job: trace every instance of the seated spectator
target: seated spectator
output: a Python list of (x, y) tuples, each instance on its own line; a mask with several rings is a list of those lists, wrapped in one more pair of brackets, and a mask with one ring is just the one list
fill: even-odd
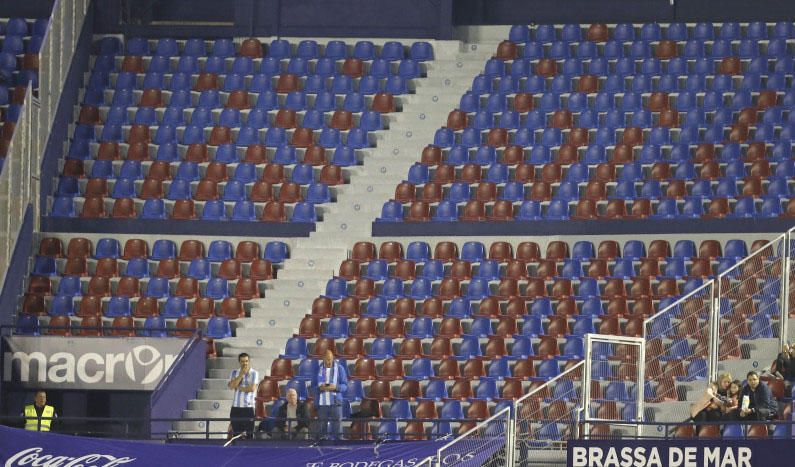
[(771, 366), (770, 372), (779, 378), (782, 378), (790, 381), (795, 379), (795, 343), (791, 344), (787, 344), (785, 343), (781, 351)]
[(292, 388), (287, 391), (286, 397), (287, 402), (280, 407), (274, 421), (274, 429), (273, 436), (276, 438), (299, 439), (306, 439), (308, 433), (310, 416), (307, 405), (305, 401), (299, 401), (297, 391)]
[(738, 380), (731, 381), (731, 383), (727, 392), (727, 398), (728, 404), (722, 406), (722, 418), (727, 421), (734, 420), (736, 410), (739, 406), (740, 395), (742, 388), (742, 382)]
[(728, 405), (727, 394), (732, 381), (732, 376), (728, 373), (721, 373), (716, 382), (710, 383), (703, 394), (698, 401), (691, 405), (691, 417), (694, 422), (715, 422), (723, 420), (723, 408)]
[(747, 382), (741, 393), (740, 400), (740, 405), (738, 413), (738, 420), (747, 421), (757, 420), (761, 421), (768, 420), (777, 413), (777, 404), (774, 399), (770, 388), (765, 384), (760, 384), (760, 379), (757, 371), (750, 371), (747, 375)]

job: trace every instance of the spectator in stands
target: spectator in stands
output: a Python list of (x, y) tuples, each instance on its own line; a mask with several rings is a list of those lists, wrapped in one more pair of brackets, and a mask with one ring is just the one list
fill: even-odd
[(691, 417), (696, 422), (715, 422), (720, 421), (723, 417), (723, 408), (728, 406), (727, 394), (732, 381), (732, 376), (728, 373), (721, 373), (716, 382), (710, 383), (701, 397), (698, 401), (691, 405)]
[(750, 371), (747, 375), (747, 383), (743, 389), (740, 398), (739, 419), (744, 421), (755, 420), (767, 420), (777, 413), (777, 405), (772, 395), (770, 388), (765, 384), (760, 384), (760, 377), (756, 371)]
[(294, 388), (290, 388), (287, 392), (286, 396), (287, 402), (280, 406), (276, 415), (274, 437), (280, 438), (299, 439), (304, 439), (307, 437), (310, 415), (306, 402), (299, 401), (297, 392)]
[(795, 377), (795, 343), (791, 344), (785, 344), (771, 367), (771, 373), (780, 378), (791, 380)]
[(731, 381), (731, 383), (727, 392), (727, 397), (728, 403), (722, 407), (722, 418), (727, 421), (734, 420), (736, 411), (739, 406), (740, 395), (742, 388), (742, 382), (738, 380)]
[(331, 349), (325, 351), (323, 362), (316, 376), (316, 385), (319, 391), (318, 402), (318, 417), (320, 422), (319, 437), (327, 439), (339, 439), (341, 434), (341, 426), (343, 394), (347, 388), (347, 369), (335, 359)]
[(45, 390), (38, 390), (35, 394), (33, 404), (26, 405), (22, 413), (22, 417), (24, 420), (24, 429), (32, 431), (43, 431), (48, 432), (53, 428), (56, 421), (57, 415), (53, 406), (46, 404), (47, 400), (47, 396)]
[(259, 376), (258, 372), (250, 368), (250, 356), (246, 353), (240, 353), (238, 356), (238, 361), (240, 365), (239, 369), (232, 370), (228, 384), (228, 388), (234, 390), (234, 394), (232, 406), (230, 411), (231, 425), (231, 431), (232, 437), (245, 432), (249, 437), (253, 432), (255, 412), (254, 410), (255, 402), (255, 393), (259, 380)]

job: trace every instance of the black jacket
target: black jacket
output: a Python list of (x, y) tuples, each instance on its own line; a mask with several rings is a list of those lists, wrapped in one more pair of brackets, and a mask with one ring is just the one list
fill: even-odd
[[(307, 404), (303, 401), (297, 401), (296, 414), (297, 422), (293, 420), (290, 423), (290, 428), (294, 431), (304, 428), (309, 428), (309, 417), (307, 408)], [(287, 408), (288, 404), (286, 402), (280, 406), (275, 417), (275, 421), (274, 425), (276, 428), (286, 432), (287, 426)]]
[(772, 392), (765, 382), (760, 381), (756, 389), (752, 391), (748, 383), (744, 386), (739, 398), (739, 402), (742, 406), (743, 396), (749, 396), (749, 408), (755, 409), (751, 417), (760, 420), (766, 420), (777, 413), (778, 407), (776, 402), (773, 397)]

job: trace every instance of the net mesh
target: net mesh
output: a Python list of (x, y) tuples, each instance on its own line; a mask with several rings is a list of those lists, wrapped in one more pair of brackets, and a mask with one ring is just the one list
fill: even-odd
[(719, 265), (716, 272), (720, 274), (716, 283), (720, 320), (718, 331), (718, 361), (749, 358), (748, 352), (742, 344), (746, 341), (778, 337), (779, 331), (782, 266), (783, 262), (784, 234), (768, 244), (755, 243), (749, 256), (732, 264), (731, 260), (724, 258)]
[(510, 424), (510, 408), (506, 407), (492, 416), (478, 424), (470, 430), (438, 450), (435, 465), (440, 466), (476, 465), (497, 467), (506, 465), (506, 442)]
[[(708, 281), (648, 319), (644, 323), (645, 353), (645, 379), (643, 392), (645, 403), (650, 404), (687, 400), (686, 392), (678, 391), (677, 381), (694, 381), (707, 379), (710, 335), (710, 310), (714, 287), (714, 281)], [(686, 420), (689, 416), (689, 406), (685, 404), (669, 404), (666, 411), (675, 420)]]
[(609, 439), (638, 436), (635, 422), (643, 421), (642, 405), (638, 399), (639, 395), (638, 389), (642, 386), (639, 370), (642, 340), (634, 342), (620, 342), (609, 336), (593, 336), (589, 336), (590, 348), (585, 382), (590, 386), (589, 397), (584, 405), (586, 422), (581, 435), (590, 439)]
[(566, 441), (580, 436), (578, 424), (583, 391), (582, 380), (584, 361), (569, 363), (562, 373), (549, 381), (535, 381), (524, 396), (515, 402), (514, 407), (516, 422), (513, 435), (514, 441), (514, 458), (517, 465), (524, 465), (533, 457), (544, 455), (543, 452), (556, 451), (565, 455)]

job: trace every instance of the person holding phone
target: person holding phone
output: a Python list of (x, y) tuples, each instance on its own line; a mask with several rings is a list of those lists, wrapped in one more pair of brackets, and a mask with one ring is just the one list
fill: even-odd
[(341, 439), (341, 426), (343, 395), (347, 388), (347, 370), (334, 357), (333, 351), (329, 349), (324, 354), (323, 363), (320, 367), (316, 376), (316, 383), (319, 393), (317, 406), (320, 429), (319, 433), (320, 439)]

